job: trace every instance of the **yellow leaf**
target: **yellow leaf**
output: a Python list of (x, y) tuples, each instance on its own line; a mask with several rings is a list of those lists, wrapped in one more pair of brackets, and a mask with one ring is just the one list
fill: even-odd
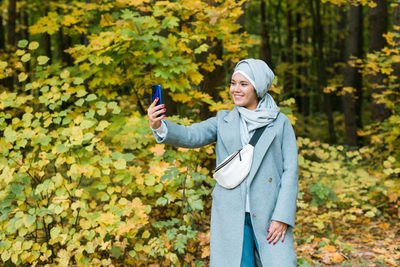
[(75, 24), (79, 22), (79, 20), (74, 17), (70, 15), (66, 15), (66, 17), (65, 15), (62, 21), (62, 24), (66, 26), (71, 26), (69, 25)]
[(68, 78), (70, 76), (70, 72), (68, 70), (64, 70), (60, 75), (61, 78), (64, 79)]
[(144, 233), (143, 231), (142, 238), (149, 238), (150, 237), (150, 233), (147, 229)]
[(108, 224), (114, 224), (117, 220), (116, 216), (112, 213), (110, 212), (106, 212), (108, 213), (102, 213), (99, 219), (97, 220), (101, 223)]
[(102, 121), (101, 120), (96, 128), (96, 131), (102, 131), (110, 125), (111, 124), (107, 121), (103, 120)]
[(341, 254), (337, 253), (334, 253), (332, 256), (332, 261), (335, 263), (341, 263), (344, 259), (344, 258)]
[(34, 41), (30, 43), (28, 48), (30, 49), (28, 50), (35, 50), (39, 47), (39, 43), (35, 41)]
[(335, 252), (336, 250), (336, 248), (334, 246), (330, 245), (326, 245), (323, 247), (325, 251), (330, 252)]
[(160, 156), (164, 154), (165, 152), (165, 145), (163, 144), (157, 144), (149, 150), (153, 153), (154, 153), (155, 156)]
[(392, 59), (394, 63), (399, 63), (400, 61), (400, 55), (395, 55), (391, 57), (393, 58)]
[(8, 63), (4, 61), (0, 61), (0, 70), (5, 69), (8, 65)]
[(126, 163), (125, 159), (121, 158), (118, 159), (118, 160), (113, 163), (114, 167), (117, 169), (125, 169), (126, 167)]
[(23, 72), (24, 73), (20, 73), (18, 76), (18, 78), (19, 82), (24, 82), (28, 77), (28, 75), (27, 74)]

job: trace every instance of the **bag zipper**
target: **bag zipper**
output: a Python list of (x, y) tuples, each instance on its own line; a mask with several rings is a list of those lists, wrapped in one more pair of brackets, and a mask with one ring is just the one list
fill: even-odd
[(239, 154), (240, 160), (241, 162), (241, 158), (240, 151), (243, 149), (241, 149), (237, 151), (228, 158), (227, 160), (216, 167), (215, 172), (216, 172), (220, 169), (224, 167), (226, 165), (231, 161), (232, 161), (234, 157), (238, 154)]

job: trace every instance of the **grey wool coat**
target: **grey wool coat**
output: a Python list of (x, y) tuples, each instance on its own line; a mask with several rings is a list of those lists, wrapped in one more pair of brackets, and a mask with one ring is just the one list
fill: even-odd
[[(298, 158), (295, 134), (289, 120), (283, 113), (279, 113), (275, 121), (267, 126), (255, 147), (252, 166), (247, 179), (249, 180), (251, 220), (259, 248), (258, 265), (266, 266), (287, 267), (297, 266), (292, 229), (295, 223), (296, 202), (298, 187)], [(210, 265), (214, 267), (240, 267), (244, 232), (246, 190), (247, 186), (245, 181), (242, 184), (233, 189), (226, 189), (216, 184), (212, 193), (211, 230), (210, 239)], [(217, 116), (189, 126), (184, 126), (165, 120), (168, 130), (167, 134), (163, 139), (154, 133), (157, 142), (188, 148), (198, 148), (216, 141), (216, 155), (217, 165), (234, 152), (242, 147), (239, 134), (239, 113), (235, 107), (232, 111), (224, 110), (218, 112)], [(271, 220), (281, 221), (289, 225), (284, 242), (279, 241), (275, 245), (267, 243), (267, 231)]]

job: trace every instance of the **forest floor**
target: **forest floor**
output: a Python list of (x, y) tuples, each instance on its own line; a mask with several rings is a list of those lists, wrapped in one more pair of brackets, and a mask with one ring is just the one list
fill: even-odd
[(398, 218), (389, 222), (382, 219), (374, 220), (367, 219), (350, 229), (342, 230), (340, 235), (333, 241), (326, 238), (316, 238), (310, 243), (303, 244), (296, 247), (297, 257), (302, 258), (303, 262), (298, 265), (301, 266), (379, 266), (400, 266), (400, 220)]

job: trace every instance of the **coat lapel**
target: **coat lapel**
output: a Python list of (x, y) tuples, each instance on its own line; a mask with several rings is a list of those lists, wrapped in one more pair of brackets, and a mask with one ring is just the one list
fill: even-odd
[(273, 141), (276, 135), (274, 124), (275, 123), (270, 123), (264, 131), (257, 143), (254, 150), (252, 166), (248, 177), (249, 181), (248, 182), (250, 185), (263, 159), (265, 154)]
[(224, 127), (221, 127), (221, 135), (222, 142), (224, 145), (228, 154), (229, 155), (240, 149), (242, 147), (239, 132), (240, 132), (239, 127), (240, 127), (239, 122), (239, 114), (236, 107), (234, 109), (227, 114), (224, 118)]

